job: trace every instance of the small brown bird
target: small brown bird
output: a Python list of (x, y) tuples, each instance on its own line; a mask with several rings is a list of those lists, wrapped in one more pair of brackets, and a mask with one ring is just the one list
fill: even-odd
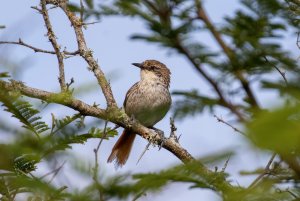
[[(142, 124), (147, 127), (151, 128), (165, 116), (169, 109), (171, 104), (171, 98), (169, 90), (170, 80), (170, 71), (165, 65), (158, 61), (154, 60), (147, 60), (142, 63), (133, 63), (133, 65), (138, 67), (142, 70), (140, 72), (141, 80), (133, 85), (128, 91), (123, 104), (125, 109), (126, 114), (130, 117), (132, 116)], [(136, 134), (126, 128), (114, 146), (110, 155), (107, 162), (111, 162), (115, 160), (117, 166), (123, 166), (126, 162), (130, 153), (132, 145), (134, 141)]]

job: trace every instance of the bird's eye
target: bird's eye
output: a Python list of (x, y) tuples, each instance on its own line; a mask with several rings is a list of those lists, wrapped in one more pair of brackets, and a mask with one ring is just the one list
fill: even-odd
[(157, 68), (154, 66), (150, 66), (150, 70), (155, 70)]

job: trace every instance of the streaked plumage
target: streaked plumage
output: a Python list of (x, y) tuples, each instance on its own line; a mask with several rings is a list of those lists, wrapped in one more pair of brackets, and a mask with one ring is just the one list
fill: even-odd
[[(126, 114), (131, 117), (132, 116), (142, 124), (147, 127), (152, 127), (165, 116), (169, 109), (171, 104), (171, 97), (169, 92), (170, 76), (170, 71), (165, 65), (158, 61), (154, 60), (147, 60), (140, 64), (136, 63), (132, 64), (142, 69), (141, 70), (141, 80), (133, 85), (128, 91), (125, 98), (124, 102), (124, 106)], [(133, 133), (126, 129), (125, 129), (115, 145), (112, 150), (112, 152), (108, 159), (108, 162), (113, 162), (111, 161), (116, 160), (116, 165), (121, 166), (125, 164), (127, 160), (136, 134)]]

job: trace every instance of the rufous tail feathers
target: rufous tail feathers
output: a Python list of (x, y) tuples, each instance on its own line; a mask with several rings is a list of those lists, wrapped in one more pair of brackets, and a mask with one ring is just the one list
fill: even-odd
[(110, 155), (108, 158), (107, 162), (109, 163), (115, 160), (115, 163), (117, 167), (119, 167), (123, 166), (126, 162), (128, 158), (134, 141), (136, 134), (131, 132), (128, 130), (124, 129), (123, 133), (122, 134), (114, 146)]

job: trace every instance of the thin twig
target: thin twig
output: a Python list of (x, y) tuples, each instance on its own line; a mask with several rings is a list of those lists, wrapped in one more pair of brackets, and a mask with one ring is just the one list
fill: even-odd
[(151, 143), (150, 141), (146, 146), (144, 150), (141, 154), (139, 158), (138, 159), (137, 163), (135, 164), (137, 165), (146, 152), (147, 151), (149, 150), (149, 145), (150, 147)]
[(287, 188), (286, 191), (287, 192), (292, 196), (297, 199), (299, 199), (300, 197), (296, 194)]
[(55, 170), (52, 172), (54, 173), (52, 177), (49, 181), (48, 183), (50, 184), (60, 171), (63, 167), (66, 162), (65, 160), (60, 167), (59, 167)]
[[(66, 161), (64, 161), (60, 166), (49, 172), (45, 174), (38, 178), (41, 179), (42, 179), (52, 174), (58, 175), (56, 174), (61, 170), (64, 165), (65, 165)], [(51, 183), (52, 179), (49, 179), (51, 180), (47, 183)]]
[[(95, 167), (93, 169), (93, 179), (96, 184), (99, 185), (98, 174), (99, 170), (98, 153), (101, 145), (103, 141), (106, 137), (107, 133), (107, 127), (108, 121), (105, 121), (104, 130), (103, 129), (103, 134), (96, 148), (95, 150), (94, 148), (95, 162)], [(103, 193), (100, 188), (98, 188), (100, 200), (102, 200), (100, 201), (104, 200), (103, 195)]]
[(98, 181), (98, 170), (99, 166), (98, 159), (98, 153), (101, 145), (103, 141), (106, 137), (107, 131), (106, 133), (108, 121), (105, 121), (104, 130), (103, 129), (103, 134), (96, 148), (95, 150), (94, 148), (95, 160), (94, 174), (93, 179), (96, 181)]
[(14, 44), (23, 46), (27, 47), (31, 49), (35, 52), (38, 52), (52, 54), (57, 54), (53, 51), (43, 50), (44, 49), (37, 48), (25, 43), (24, 43), (20, 38), (18, 42), (12, 41), (0, 41), (0, 44)]
[[(22, 41), (24, 40), (20, 39), (18, 40), (20, 41), (0, 41), (0, 44), (13, 44), (23, 46), (31, 49), (35, 52), (51, 54), (56, 54), (56, 52), (54, 51), (42, 50), (44, 49), (37, 48)], [(79, 54), (79, 51), (78, 50), (73, 52), (70, 52), (65, 50), (64, 49), (63, 54), (67, 55), (74, 56)]]
[(46, 6), (46, 0), (41, 0), (42, 15), (47, 29), (47, 35), (55, 51), (55, 53), (57, 57), (59, 68), (59, 81), (61, 89), (61, 91), (66, 91), (67, 89), (66, 83), (65, 81), (64, 62), (63, 63), (64, 56), (60, 51), (60, 47), (56, 39), (56, 37), (53, 31)]
[(239, 133), (245, 136), (247, 136), (247, 134), (245, 133), (233, 126), (229, 123), (225, 121), (221, 118), (216, 115), (213, 116), (217, 119), (217, 121), (222, 123), (232, 128), (234, 131)]
[(275, 153), (273, 153), (266, 166), (265, 167), (263, 172), (249, 185), (248, 189), (250, 189), (254, 187), (264, 176), (270, 173), (270, 167), (274, 160), (277, 154)]
[(300, 48), (300, 32), (298, 32), (297, 35), (297, 39), (296, 44), (299, 50)]
[(288, 85), (288, 82), (286, 78), (285, 72), (283, 72), (274, 64), (268, 60), (266, 56), (264, 56), (265, 61), (272, 65), (279, 73), (282, 77), (284, 80), (286, 85)]

